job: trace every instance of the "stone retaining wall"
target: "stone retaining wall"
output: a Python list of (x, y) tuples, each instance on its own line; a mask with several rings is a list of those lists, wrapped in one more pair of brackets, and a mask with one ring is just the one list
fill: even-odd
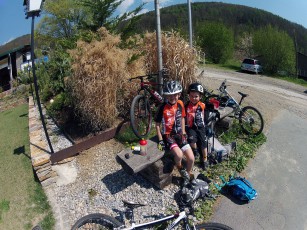
[(38, 108), (34, 105), (33, 98), (29, 96), (29, 129), (30, 147), (31, 159), (34, 170), (42, 186), (47, 186), (51, 184), (56, 182), (57, 174), (56, 172), (52, 170), (50, 159), (50, 152), (48, 144), (46, 139), (39, 113)]

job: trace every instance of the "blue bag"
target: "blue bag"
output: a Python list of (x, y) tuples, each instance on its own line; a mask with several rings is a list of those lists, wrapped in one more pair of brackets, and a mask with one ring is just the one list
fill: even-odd
[(225, 193), (229, 194), (238, 199), (243, 201), (247, 201), (248, 202), (257, 198), (257, 192), (253, 187), (251, 183), (246, 179), (242, 177), (238, 176), (239, 177), (230, 177), (229, 181), (227, 183), (225, 180), (221, 175), (220, 177), (224, 183), (220, 186), (216, 185), (219, 190)]

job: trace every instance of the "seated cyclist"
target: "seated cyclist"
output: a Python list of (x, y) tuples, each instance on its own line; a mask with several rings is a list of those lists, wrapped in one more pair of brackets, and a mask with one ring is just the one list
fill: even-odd
[[(201, 156), (200, 162), (203, 169), (207, 169), (209, 165), (207, 159), (207, 140), (206, 136), (205, 117), (205, 112), (206, 106), (201, 100), (202, 95), (204, 92), (202, 85), (198, 83), (192, 83), (189, 87), (188, 92), (189, 96), (189, 100), (185, 106), (186, 110), (186, 114), (188, 141), (192, 148), (195, 157)], [(199, 148), (201, 152), (201, 155), (198, 150)]]
[[(157, 114), (155, 118), (157, 135), (159, 140), (158, 148), (163, 151), (164, 147), (169, 150), (174, 156), (175, 163), (183, 179), (183, 186), (186, 186), (192, 178), (192, 170), (194, 162), (194, 156), (191, 148), (187, 141), (186, 137), (185, 126), (185, 118), (186, 114), (183, 102), (179, 100), (182, 90), (181, 84), (177, 81), (168, 81), (163, 90), (163, 94), (166, 100), (159, 108)], [(182, 166), (182, 161), (184, 155), (186, 158), (186, 169)]]

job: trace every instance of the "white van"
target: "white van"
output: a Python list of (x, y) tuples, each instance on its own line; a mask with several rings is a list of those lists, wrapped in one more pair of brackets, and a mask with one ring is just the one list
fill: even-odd
[(259, 61), (259, 60), (254, 59), (250, 58), (245, 58), (247, 59), (244, 59), (241, 65), (241, 70), (244, 71), (252, 72), (257, 74), (263, 72), (263, 69)]

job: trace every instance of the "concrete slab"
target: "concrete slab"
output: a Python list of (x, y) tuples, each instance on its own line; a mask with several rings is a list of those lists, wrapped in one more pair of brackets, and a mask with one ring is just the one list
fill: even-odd
[(117, 154), (117, 158), (118, 162), (122, 165), (123, 169), (129, 174), (134, 174), (139, 172), (143, 169), (152, 164), (163, 157), (165, 151), (161, 151), (157, 149), (157, 142), (153, 140), (148, 140), (147, 149), (147, 155), (145, 156), (140, 155), (138, 151), (134, 151), (129, 148), (124, 149), (124, 150)]
[(52, 168), (52, 170), (56, 172), (58, 176), (57, 179), (56, 183), (58, 186), (65, 185), (72, 183), (76, 180), (77, 176), (77, 168), (72, 164), (74, 163), (70, 162), (69, 163), (57, 165), (53, 165)]

